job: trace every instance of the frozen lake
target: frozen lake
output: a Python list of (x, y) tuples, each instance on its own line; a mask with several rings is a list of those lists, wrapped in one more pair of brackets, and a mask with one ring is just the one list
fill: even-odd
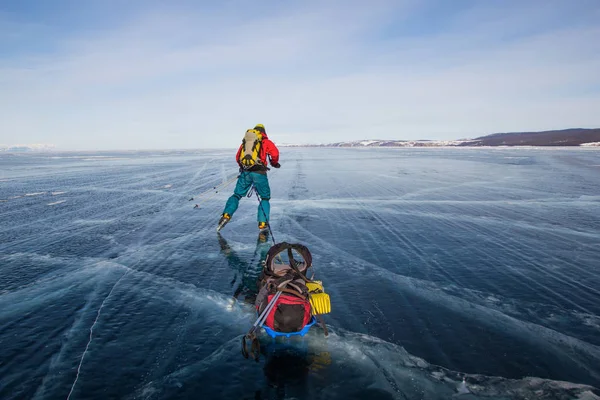
[(597, 398), (600, 385), (600, 150), (571, 148), (517, 149), (504, 148), (416, 149), (281, 148), (281, 169), (271, 171), (271, 224), (275, 240), (306, 244), (312, 252), (316, 274), (332, 297), (332, 313), (325, 316), (331, 335), (327, 338), (316, 328), (303, 340), (288, 344), (295, 354), (270, 346), (259, 364), (242, 358), (239, 341), (253, 323), (252, 303), (261, 260), (272, 243), (258, 240), (255, 198), (243, 198), (235, 216), (218, 237), (214, 229), (233, 186), (196, 196), (236, 175), (235, 150), (95, 153), (0, 154), (0, 398), (5, 399), (148, 399), (223, 398), (374, 399), (523, 398)]

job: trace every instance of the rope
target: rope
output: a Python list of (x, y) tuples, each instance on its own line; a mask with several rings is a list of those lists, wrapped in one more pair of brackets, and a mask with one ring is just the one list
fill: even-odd
[(253, 185), (249, 192), (247, 196), (249, 199), (252, 195), (252, 191), (256, 194), (257, 199), (259, 203), (259, 206), (264, 214), (267, 221), (267, 226), (271, 236), (274, 245), (276, 244), (269, 219), (263, 207), (261, 202), (262, 200), (255, 186)]

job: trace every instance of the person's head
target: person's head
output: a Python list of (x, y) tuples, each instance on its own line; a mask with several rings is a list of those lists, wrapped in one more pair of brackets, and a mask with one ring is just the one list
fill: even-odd
[(254, 130), (256, 130), (262, 133), (262, 134), (266, 134), (266, 132), (265, 128), (263, 124), (257, 124), (254, 128)]

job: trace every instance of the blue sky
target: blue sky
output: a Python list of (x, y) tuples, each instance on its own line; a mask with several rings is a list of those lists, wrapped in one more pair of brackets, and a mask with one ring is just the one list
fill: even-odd
[(499, 132), (600, 126), (600, 2), (595, 0), (557, 1), (380, 0), (360, 1), (244, 1), (72, 0), (0, 1), (0, 6), (0, 144), (48, 143), (64, 150), (79, 150), (237, 147), (246, 128), (262, 122), (275, 143), (320, 143), (364, 139), (459, 139)]

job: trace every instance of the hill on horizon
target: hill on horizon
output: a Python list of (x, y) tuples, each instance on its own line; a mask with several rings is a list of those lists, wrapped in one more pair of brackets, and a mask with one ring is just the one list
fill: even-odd
[(518, 132), (496, 133), (476, 138), (459, 145), (462, 146), (577, 146), (585, 143), (600, 142), (600, 128), (591, 129), (577, 128), (572, 128), (568, 129), (543, 131), (535, 132)]

